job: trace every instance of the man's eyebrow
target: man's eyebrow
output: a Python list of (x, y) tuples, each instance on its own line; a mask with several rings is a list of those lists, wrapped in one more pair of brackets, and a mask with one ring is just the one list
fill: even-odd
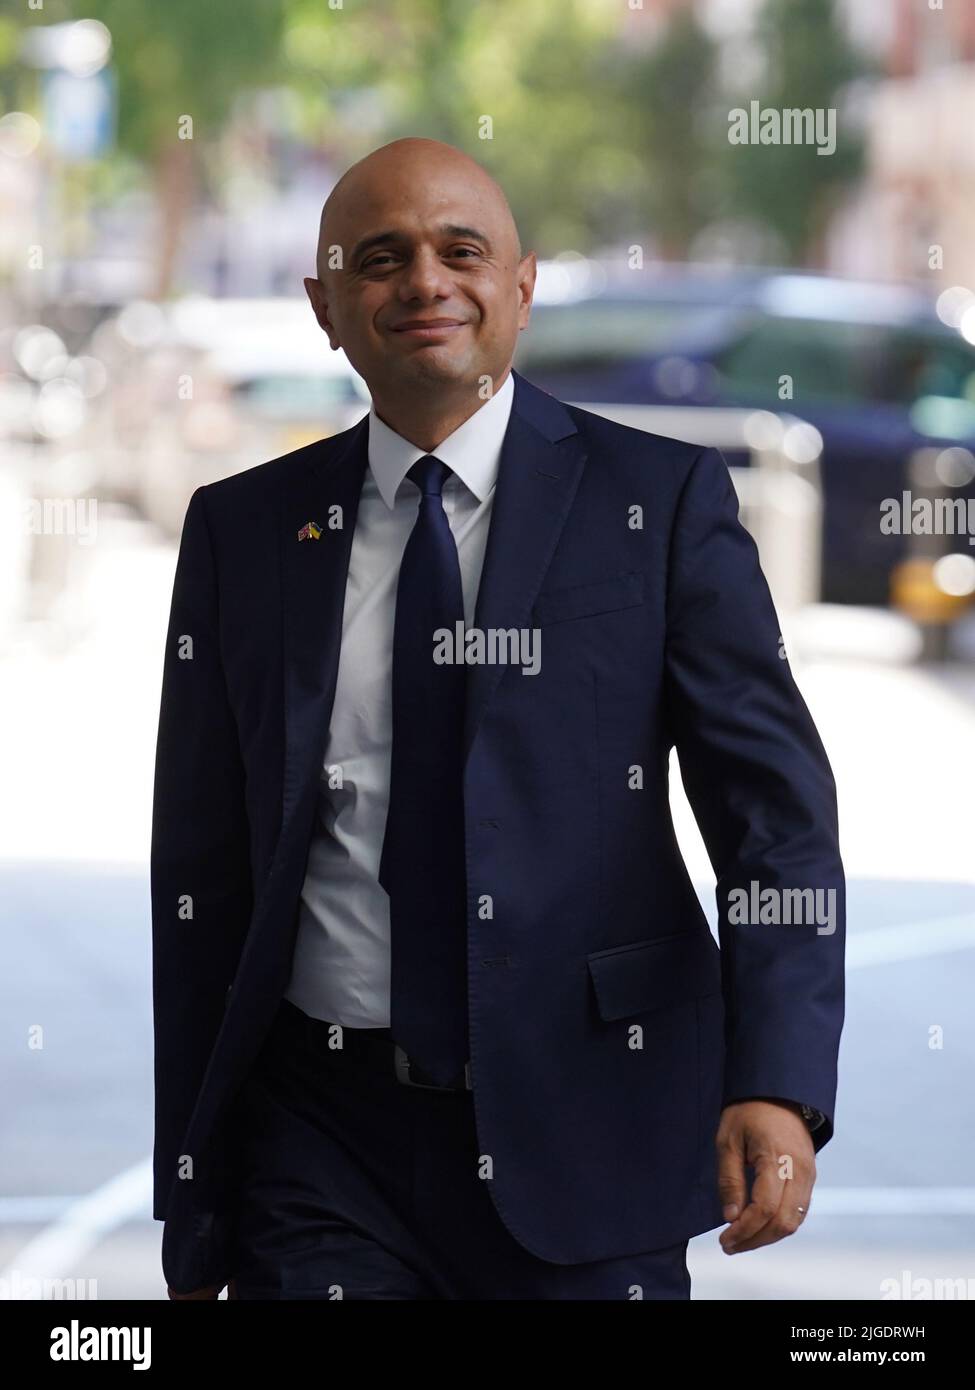
[[(367, 251), (381, 245), (407, 245), (411, 239), (407, 234), (389, 229), (361, 239), (354, 245), (350, 259), (354, 261)], [(490, 249), (491, 245), (489, 238), (478, 229), (454, 224), (443, 224), (438, 229), (441, 235), (470, 239), (480, 242), (486, 249)]]

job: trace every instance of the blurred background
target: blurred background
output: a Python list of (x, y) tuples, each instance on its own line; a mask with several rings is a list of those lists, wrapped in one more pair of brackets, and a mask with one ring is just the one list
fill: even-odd
[[(148, 874), (152, 770), (165, 633), (180, 526), (192, 490), (350, 426), (369, 409), (365, 384), (317, 328), (300, 281), (313, 272), (320, 205), (349, 162), (406, 133), (444, 139), (470, 152), (500, 180), (540, 268), (535, 306), (514, 365), (558, 397), (653, 431), (722, 448), (773, 593), (787, 653), (836, 771), (849, 894), (848, 1003), (834, 1141), (822, 1152), (810, 1219), (793, 1240), (728, 1260), (712, 1232), (690, 1243), (695, 1298), (975, 1297), (975, 1014), (975, 865), (971, 785), (975, 768), (975, 33), (975, 7), (914, 0), (448, 0), (167, 0), (50, 0), (0, 16), (0, 708), (2, 861), (0, 1290), (31, 1297), (30, 1279), (74, 1281), (75, 1297), (160, 1299), (160, 1225), (151, 1222), (152, 1065)], [(681, 845), (713, 924), (714, 877), (675, 775), (674, 807)], [(784, 110), (809, 111), (803, 142), (785, 140)]]

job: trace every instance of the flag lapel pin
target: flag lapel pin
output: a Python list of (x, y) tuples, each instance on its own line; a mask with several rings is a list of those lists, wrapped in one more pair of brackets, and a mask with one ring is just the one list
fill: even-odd
[(309, 521), (298, 531), (297, 537), (300, 542), (307, 539), (319, 539), (322, 533), (322, 529), (315, 521)]

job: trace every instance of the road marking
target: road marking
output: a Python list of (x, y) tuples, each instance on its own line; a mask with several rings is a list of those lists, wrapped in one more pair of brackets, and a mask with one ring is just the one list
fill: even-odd
[(810, 1214), (837, 1216), (903, 1216), (924, 1215), (975, 1216), (975, 1188), (929, 1187), (912, 1187), (833, 1187), (814, 1190)]
[(51, 1195), (47, 1196), (24, 1196), (0, 1197), (0, 1225), (45, 1223), (55, 1220), (67, 1207), (80, 1199), (75, 1195), (65, 1196)]
[[(51, 1222), (19, 1251), (12, 1262), (0, 1275), (8, 1278), (15, 1268), (21, 1277), (60, 1278), (80, 1261), (113, 1230), (131, 1220), (152, 1219), (153, 1168), (151, 1155), (84, 1196), (0, 1197), (0, 1225)], [(975, 915), (963, 914), (938, 920), (878, 928), (848, 936), (846, 943), (846, 968), (857, 969), (975, 948)], [(820, 1188), (815, 1193), (816, 1212), (821, 1215), (850, 1216), (975, 1215), (975, 1188), (917, 1188)]]
[(18, 1251), (0, 1277), (10, 1277), (15, 1269), (21, 1277), (54, 1278), (65, 1277), (110, 1232), (130, 1220), (138, 1219), (151, 1212), (153, 1165), (151, 1156), (120, 1173), (92, 1192), (74, 1201), (49, 1225)]
[(967, 913), (951, 917), (879, 928), (848, 935), (846, 942), (846, 969), (856, 969), (975, 948), (975, 915)]
[[(975, 914), (969, 912), (951, 916), (877, 928), (847, 934), (845, 945), (845, 963), (847, 969), (856, 969), (966, 950), (975, 949)], [(715, 924), (708, 917), (712, 934), (718, 942)]]

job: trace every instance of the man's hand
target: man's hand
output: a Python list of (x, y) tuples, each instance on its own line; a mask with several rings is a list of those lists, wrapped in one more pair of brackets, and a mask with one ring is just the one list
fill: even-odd
[[(785, 1101), (747, 1100), (729, 1105), (723, 1109), (716, 1140), (718, 1152), (718, 1189), (726, 1219), (731, 1223), (718, 1237), (726, 1254), (739, 1253), (768, 1245), (794, 1233), (808, 1212), (816, 1176), (815, 1149), (798, 1104)], [(745, 1164), (753, 1165), (755, 1172), (750, 1201), (746, 1206)]]
[[(224, 1285), (210, 1286), (188, 1293), (178, 1293), (168, 1287), (168, 1293), (170, 1300), (217, 1300)], [(228, 1299), (237, 1298), (235, 1282), (232, 1278), (228, 1285)]]

